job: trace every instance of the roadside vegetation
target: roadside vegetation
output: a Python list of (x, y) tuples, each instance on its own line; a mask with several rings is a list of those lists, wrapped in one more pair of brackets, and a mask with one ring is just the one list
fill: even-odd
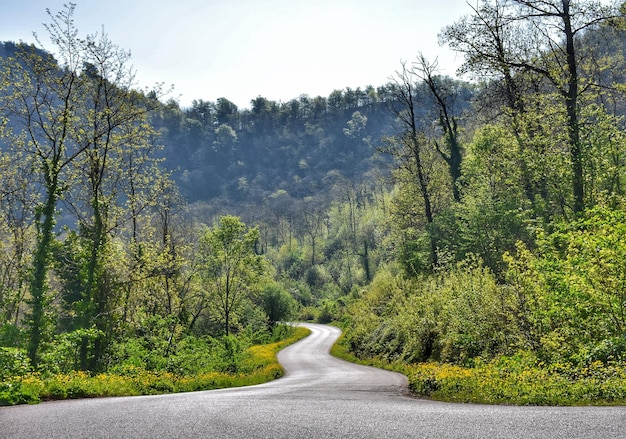
[(436, 362), (411, 363), (374, 358), (362, 359), (350, 353), (348, 343), (342, 337), (332, 349), (332, 354), (345, 360), (398, 372), (407, 376), (410, 390), (414, 396), (449, 402), (488, 404), (552, 406), (615, 405), (626, 405), (626, 367), (623, 362), (614, 362), (607, 364), (600, 361), (595, 361), (584, 367), (570, 363), (558, 363), (546, 364), (530, 353), (520, 352), (513, 356), (500, 356), (489, 361), (475, 360), (473, 366), (465, 366)]
[(70, 370), (60, 371), (57, 363), (68, 362), (66, 357), (49, 358), (50, 362), (35, 372), (29, 367), (28, 362), (17, 349), (0, 348), (0, 368), (2, 372), (0, 388), (0, 406), (63, 399), (121, 396), (150, 395), (206, 390), (253, 385), (280, 378), (285, 373), (275, 357), (278, 351), (308, 335), (307, 328), (288, 326), (277, 326), (273, 335), (265, 334), (263, 344), (247, 345), (244, 337), (225, 337), (221, 339), (188, 337), (179, 342), (171, 355), (165, 357), (156, 350), (148, 350), (142, 345), (148, 341), (139, 339), (134, 341), (133, 346), (119, 346), (126, 358), (118, 360), (117, 366), (104, 373), (92, 374), (85, 371)]

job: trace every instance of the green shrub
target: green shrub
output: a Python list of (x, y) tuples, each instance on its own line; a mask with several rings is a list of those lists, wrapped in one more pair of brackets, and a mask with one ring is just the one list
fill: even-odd
[(407, 280), (388, 271), (381, 272), (363, 297), (349, 308), (350, 315), (348, 333), (352, 348), (356, 352), (366, 356), (375, 356), (391, 360), (402, 359), (408, 362), (432, 360), (464, 364), (479, 356), (489, 358), (512, 351), (516, 348), (520, 337), (514, 319), (511, 302), (511, 291), (497, 284), (494, 275), (477, 258), (470, 258), (426, 278)]
[(23, 385), (20, 380), (12, 380), (0, 382), (0, 406), (22, 404), (28, 404), (40, 402), (39, 392)]
[[(52, 342), (47, 345), (45, 350), (42, 355), (42, 359), (39, 368), (40, 371), (53, 374), (62, 373), (67, 373), (74, 370), (80, 370), (83, 366), (82, 361), (87, 361), (93, 351), (95, 342), (98, 338), (103, 336), (103, 332), (90, 327), (90, 329), (78, 329), (67, 333), (63, 333), (55, 336)], [(84, 345), (85, 357), (81, 359), (81, 351)]]
[(321, 304), (319, 308), (319, 312), (316, 319), (318, 323), (324, 324), (339, 320), (341, 316), (340, 313), (340, 308), (336, 300), (324, 299)]
[(447, 364), (427, 363), (411, 366), (408, 375), (411, 389), (419, 395), (446, 401), (497, 404), (540, 405), (593, 405), (622, 404), (626, 403), (626, 369), (625, 365), (606, 367), (599, 362), (586, 367), (574, 367), (568, 364), (545, 365), (530, 354), (523, 354), (519, 356), (497, 358), (492, 362), (479, 364), (472, 368), (466, 368)]
[(595, 361), (599, 361), (605, 364), (617, 361), (626, 361), (626, 336), (621, 336), (619, 337), (613, 337), (603, 340), (591, 349), (584, 361), (588, 364), (592, 363)]
[(0, 346), (13, 347), (19, 346), (21, 342), (24, 338), (24, 330), (19, 328), (15, 325), (8, 323), (4, 323), (6, 324), (0, 325)]
[(230, 335), (228, 336), (223, 336), (220, 341), (216, 346), (218, 351), (217, 356), (216, 370), (220, 372), (233, 374), (239, 371), (241, 363), (244, 357), (245, 342), (243, 342), (235, 336)]
[(292, 317), (297, 304), (294, 298), (283, 288), (277, 284), (269, 284), (261, 291), (262, 306), (271, 326), (275, 326), (279, 321), (289, 321)]
[(531, 352), (522, 351), (510, 356), (499, 356), (489, 361), (475, 360), (473, 367), (465, 367), (451, 364), (432, 362), (409, 364), (403, 361), (385, 361), (378, 358), (365, 359), (356, 357), (350, 353), (347, 334), (344, 334), (332, 348), (331, 353), (343, 359), (396, 371), (407, 376), (410, 388), (416, 395), (449, 402), (466, 402), (492, 404), (541, 405), (626, 405), (626, 363), (614, 363), (606, 365), (599, 361), (584, 365), (576, 366), (571, 363), (561, 363), (545, 364)]
[(27, 374), (32, 370), (30, 361), (25, 350), (24, 349), (4, 347), (0, 347), (0, 381), (3, 381), (9, 378), (22, 376)]

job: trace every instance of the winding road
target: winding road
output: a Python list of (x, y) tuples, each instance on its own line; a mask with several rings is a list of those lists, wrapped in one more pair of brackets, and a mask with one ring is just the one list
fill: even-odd
[(440, 403), (407, 396), (405, 376), (345, 362), (328, 355), (329, 349), (340, 334), (337, 328), (321, 325), (305, 324), (312, 332), (310, 336), (280, 352), (279, 359), (287, 373), (283, 378), (266, 384), (250, 387), (157, 396), (108, 398), (47, 402), (36, 405), (0, 408), (0, 438), (14, 439), (59, 438), (336, 438), (580, 438), (626, 438), (626, 407), (522, 407)]

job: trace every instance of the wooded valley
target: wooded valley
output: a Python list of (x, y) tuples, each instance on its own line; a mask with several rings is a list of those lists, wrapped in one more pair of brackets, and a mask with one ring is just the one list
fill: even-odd
[[(0, 44), (0, 347), (0, 403), (38, 401), (27, 381), (77, 375), (189, 377), (212, 373), (237, 374), (251, 371), (249, 346), (277, 341), (293, 335), (281, 322), (297, 319), (339, 324), (343, 328), (342, 355), (406, 372), (417, 394), (467, 401), (544, 404), (626, 403), (626, 31), (625, 10), (586, 0), (484, 0), (440, 31), (439, 40), (463, 56), (460, 80), (440, 74), (437, 63), (416, 52), (415, 61), (400, 63), (386, 85), (333, 91), (328, 97), (303, 95), (283, 103), (257, 96), (242, 110), (224, 97), (214, 102), (198, 100), (184, 109), (163, 89), (137, 90), (129, 54), (101, 33), (80, 39), (73, 22), (74, 4), (51, 16), (47, 29), (56, 47), (48, 48), (9, 42)], [(550, 395), (546, 386), (564, 390)], [(475, 372), (494, 380), (480, 381)]]

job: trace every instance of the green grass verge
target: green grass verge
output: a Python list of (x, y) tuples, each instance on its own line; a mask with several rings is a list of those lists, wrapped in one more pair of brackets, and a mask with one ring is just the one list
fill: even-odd
[(28, 403), (37, 403), (41, 401), (77, 398), (148, 395), (206, 390), (253, 385), (270, 381), (283, 376), (284, 372), (275, 355), (283, 348), (309, 335), (310, 331), (302, 327), (296, 327), (292, 335), (287, 339), (267, 345), (256, 345), (246, 349), (245, 373), (230, 374), (217, 372), (212, 372), (189, 376), (180, 376), (167, 372), (148, 371), (138, 368), (129, 370), (124, 375), (110, 374), (101, 374), (93, 376), (81, 371), (47, 377), (34, 373), (0, 382), (0, 405), (10, 405)]
[(559, 363), (544, 365), (531, 355), (525, 354), (509, 357), (502, 357), (489, 362), (478, 362), (471, 368), (431, 362), (410, 365), (402, 362), (389, 362), (379, 359), (362, 360), (350, 353), (342, 336), (332, 348), (331, 353), (339, 358), (349, 361), (395, 371), (407, 375), (410, 390), (416, 395), (440, 401), (491, 404), (524, 405), (576, 406), (587, 405), (626, 405), (626, 365), (622, 363), (608, 365), (598, 361), (582, 367)]

